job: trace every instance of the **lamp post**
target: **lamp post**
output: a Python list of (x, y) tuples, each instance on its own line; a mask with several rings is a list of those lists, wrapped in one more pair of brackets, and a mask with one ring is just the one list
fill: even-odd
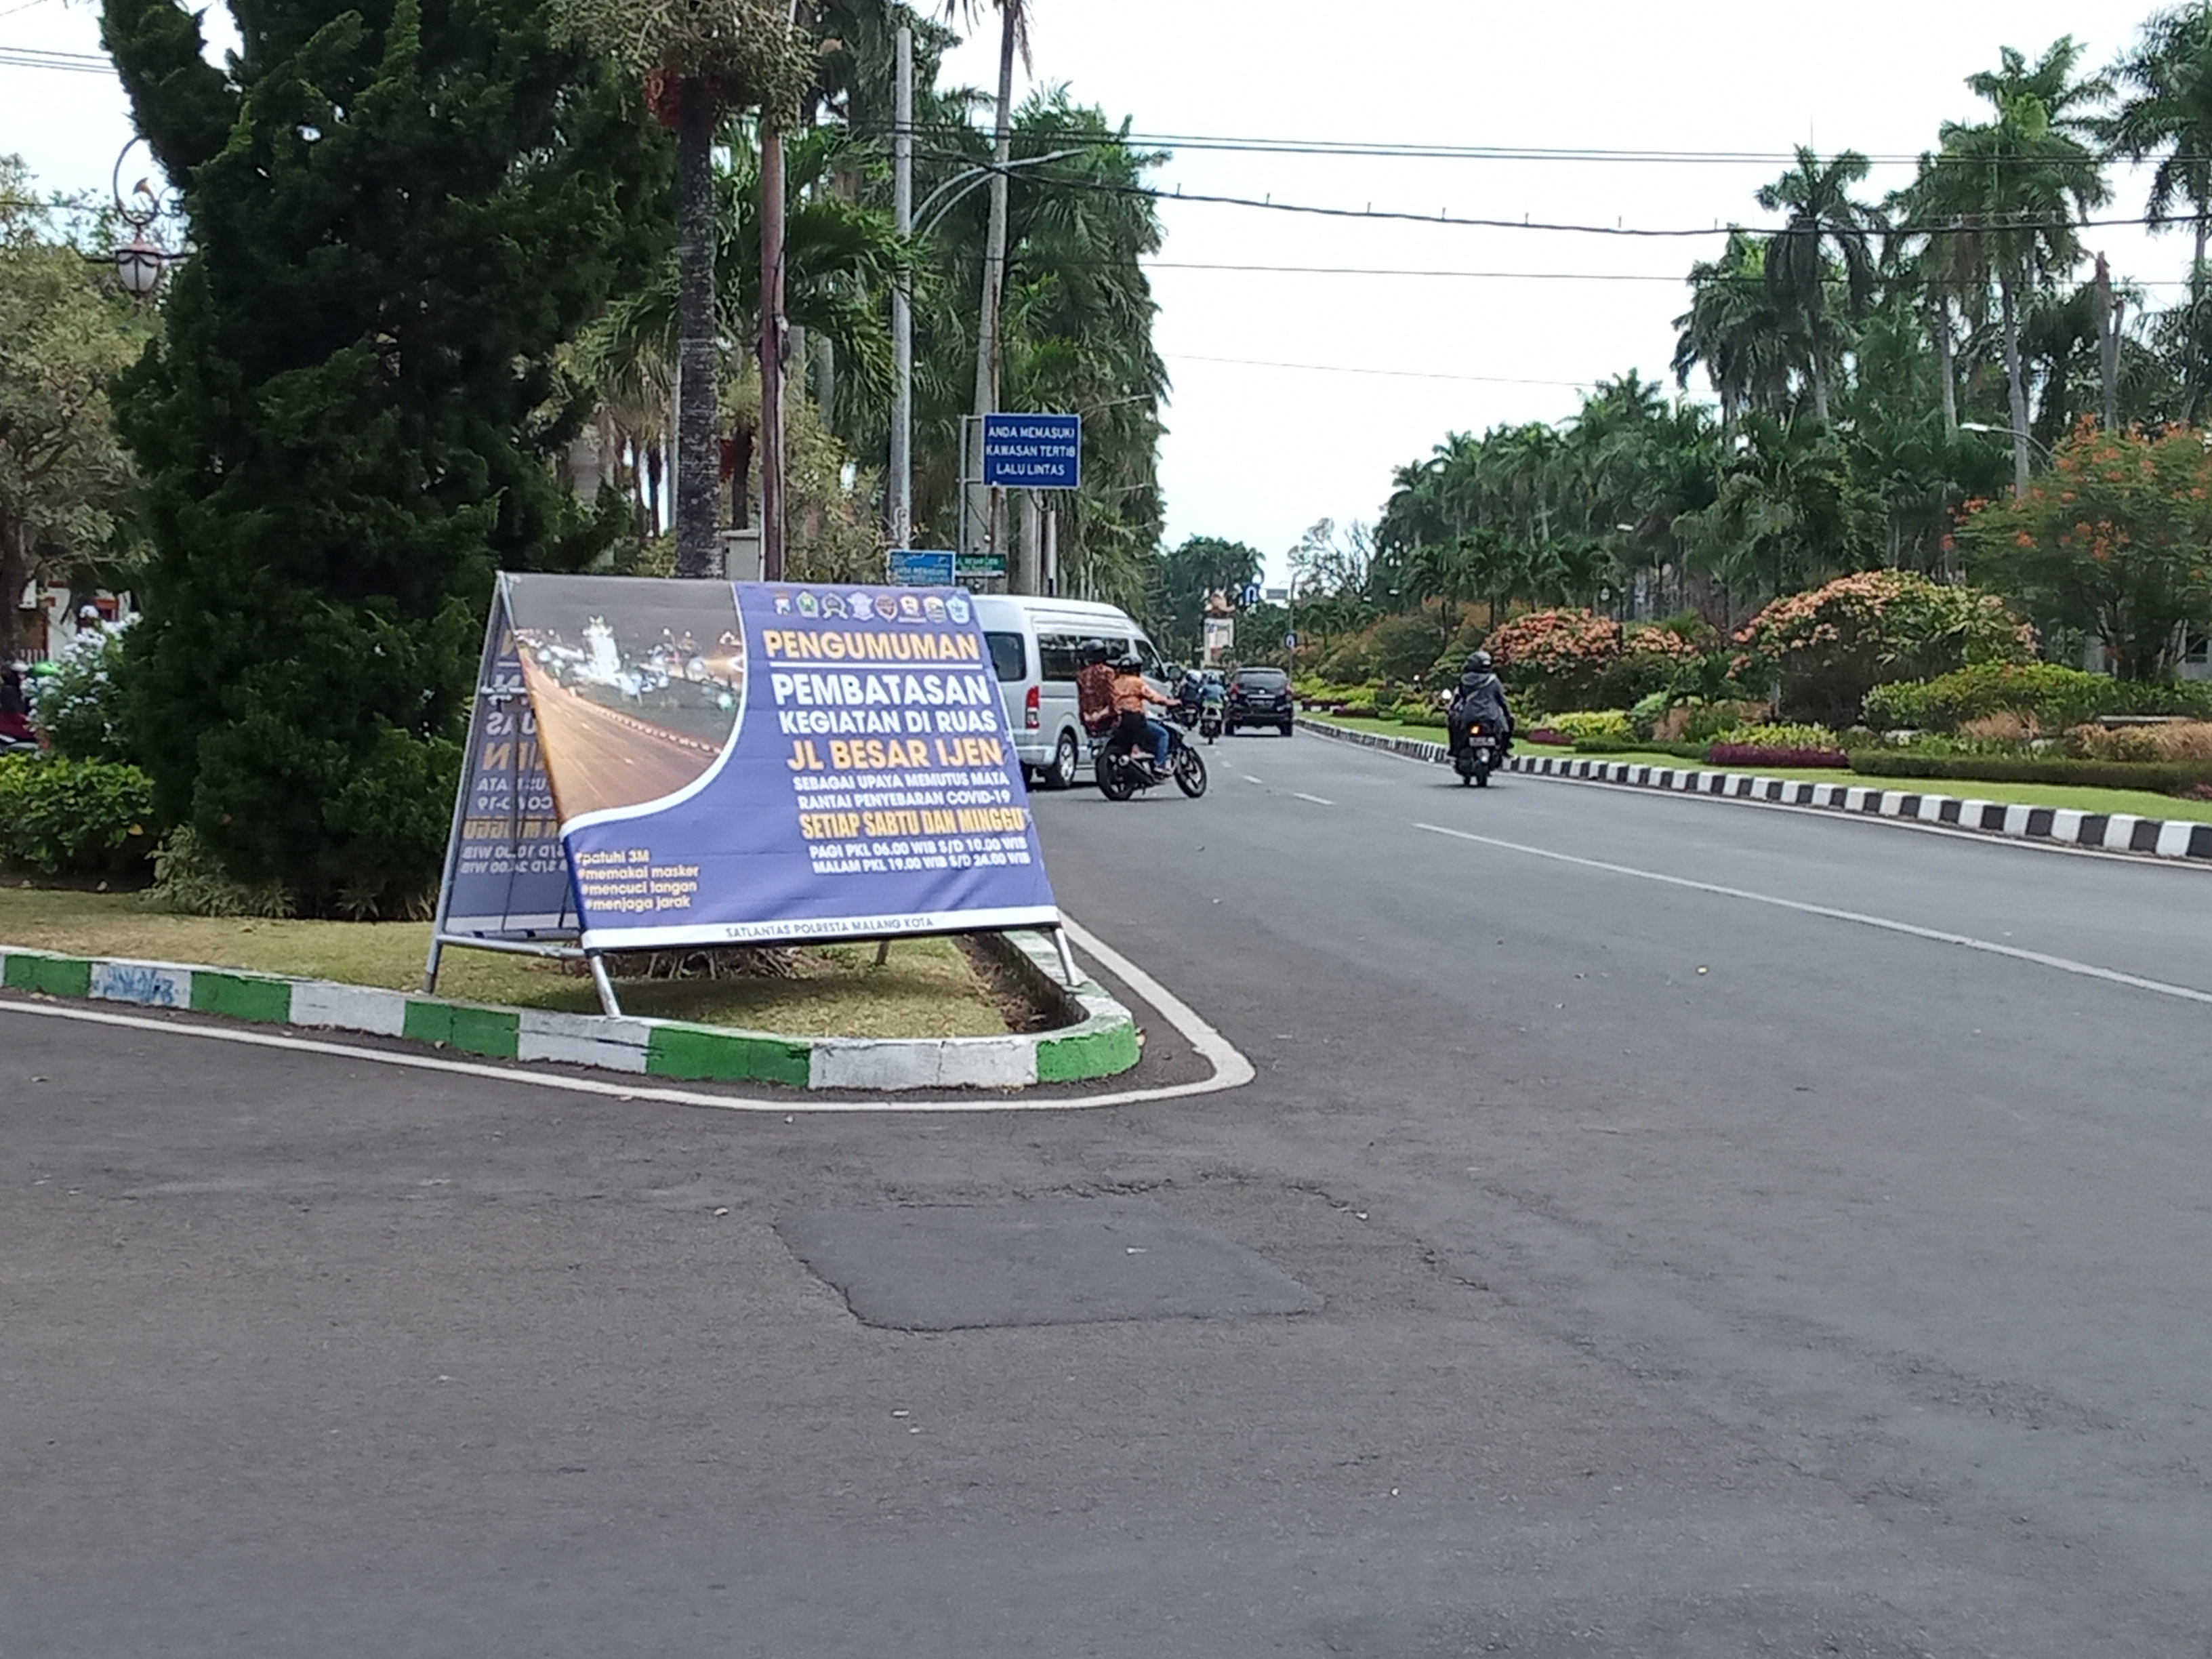
[(118, 243), (109, 258), (124, 288), (137, 301), (145, 301), (157, 291), (166, 268), (181, 257), (161, 248), (149, 233), (164, 209), (149, 179), (141, 177), (128, 197), (120, 189), (120, 172), (131, 149), (145, 141), (135, 136), (118, 155), (111, 179), (111, 191), (116, 216), (131, 234)]
[(2029, 432), (2015, 428), (2001, 428), (1990, 423), (1975, 422), (1960, 422), (1959, 430), (2020, 439), (2039, 453), (2046, 462), (2055, 464), (2055, 452)]

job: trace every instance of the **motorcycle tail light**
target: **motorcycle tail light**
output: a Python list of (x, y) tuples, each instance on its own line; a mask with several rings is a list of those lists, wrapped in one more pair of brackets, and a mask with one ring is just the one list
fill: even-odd
[(1040, 688), (1032, 684), (1027, 690), (1024, 702), (1024, 728), (1030, 730), (1040, 729), (1041, 725)]

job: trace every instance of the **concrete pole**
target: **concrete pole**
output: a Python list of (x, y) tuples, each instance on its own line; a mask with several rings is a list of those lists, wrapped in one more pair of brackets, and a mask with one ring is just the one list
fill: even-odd
[(1020, 495), (1020, 520), (1018, 546), (1019, 578), (1012, 591), (1036, 595), (1046, 591), (1042, 583), (1042, 557), (1043, 516), (1037, 490), (1024, 489)]
[(761, 372), (760, 465), (762, 482), (762, 533), (763, 580), (778, 581), (784, 580), (786, 536), (785, 465), (783, 404), (786, 319), (784, 314), (784, 229), (786, 196), (783, 136), (775, 125), (763, 119), (761, 131), (760, 213), (762, 228), (759, 362)]
[(988, 550), (1004, 550), (1003, 504), (999, 494), (982, 486), (982, 416), (997, 412), (1000, 377), (1000, 318), (1006, 251), (1008, 167), (1011, 158), (1011, 126), (1013, 64), (1021, 20), (1020, 0), (1000, 0), (1001, 35), (993, 171), (988, 187), (988, 211), (980, 310), (974, 411), (979, 418), (972, 429), (969, 471), (974, 498), (969, 513), (969, 534), (982, 539)]
[(912, 459), (913, 359), (910, 255), (905, 246), (913, 232), (913, 70), (911, 29), (902, 26), (896, 31), (896, 117), (894, 147), (895, 222), (902, 241), (902, 264), (893, 297), (894, 398), (890, 445), (890, 538), (893, 547), (908, 548), (912, 536)]
[(1045, 594), (1057, 597), (1060, 592), (1057, 538), (1058, 513), (1055, 507), (1047, 509), (1044, 520), (1044, 539), (1043, 559), (1044, 584), (1042, 591)]

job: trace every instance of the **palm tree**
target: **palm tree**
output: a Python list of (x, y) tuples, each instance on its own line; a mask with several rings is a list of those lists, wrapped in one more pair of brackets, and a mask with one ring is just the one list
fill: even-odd
[(703, 576), (713, 571), (720, 471), (712, 144), (720, 118), (726, 108), (757, 106), (772, 130), (789, 125), (815, 77), (817, 56), (811, 35), (794, 27), (787, 0), (556, 0), (556, 30), (646, 77), (647, 98), (657, 117), (676, 133), (678, 305), (676, 568), (678, 576)]
[(2004, 48), (2002, 70), (1970, 77), (1968, 84), (1993, 105), (1994, 119), (1984, 124), (1946, 123), (1940, 131), (1941, 147), (1925, 172), (1925, 191), (1918, 204), (1931, 222), (1917, 228), (1930, 235), (1955, 238), (1954, 267), (1976, 272), (1984, 284), (1993, 278), (2000, 297), (2002, 349), (2008, 380), (2016, 493), (2026, 494), (2029, 469), (2029, 410), (2021, 342), (2022, 316), (2029, 291), (2078, 264), (2082, 253), (2074, 220), (2109, 198), (2100, 157), (2071, 131), (2087, 124), (2083, 106), (2105, 94), (2103, 82), (2071, 78), (2080, 48), (2067, 36), (2052, 46), (2031, 70), (2020, 52)]
[(1777, 409), (1782, 405), (1787, 381), (1787, 353), (1781, 349), (1782, 319), (1765, 284), (1765, 252), (1747, 233), (1731, 228), (1725, 250), (1718, 259), (1693, 264), (1688, 280), (1692, 294), (1691, 310), (1674, 320), (1679, 336), (1671, 366), (1680, 386), (1686, 388), (1692, 369), (1702, 365), (1721, 403), (1723, 428), (1733, 430), (1740, 414), (1748, 408)]
[(1815, 416), (1825, 423), (1828, 419), (1827, 360), (1839, 343), (1825, 326), (1826, 291), (1832, 278), (1830, 249), (1841, 264), (1850, 316), (1863, 315), (1875, 288), (1871, 234), (1881, 225), (1880, 210), (1851, 198), (1850, 188), (1866, 179), (1869, 165), (1864, 155), (1847, 149), (1824, 164), (1810, 147), (1798, 146), (1795, 167), (1757, 192), (1758, 204), (1768, 211), (1787, 211), (1785, 224), (1765, 242), (1765, 275), (1768, 294), (1799, 328), (1814, 393)]
[(2136, 48), (2110, 72), (2121, 97), (2114, 113), (2095, 124), (2094, 131), (2114, 154), (2138, 163), (2154, 161), (2145, 211), (2154, 226), (2174, 223), (2176, 204), (2186, 204), (2196, 239), (2190, 286), (2192, 301), (2202, 296), (2208, 237), (2212, 232), (2212, 3), (2197, 3), (2151, 19), (2144, 25)]

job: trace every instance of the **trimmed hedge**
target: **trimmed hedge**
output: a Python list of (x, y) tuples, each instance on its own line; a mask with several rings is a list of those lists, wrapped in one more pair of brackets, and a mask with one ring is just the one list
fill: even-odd
[(1863, 775), (1974, 781), (2034, 783), (2135, 790), (2179, 795), (2201, 785), (2212, 784), (2212, 763), (2163, 763), (2081, 760), (2060, 757), (1941, 756), (1863, 750), (1852, 757), (1852, 769)]
[(1706, 757), (1706, 744), (1689, 743), (1664, 743), (1613, 738), (1594, 737), (1575, 740), (1573, 747), (1576, 753), (1598, 755), (1651, 755), (1693, 761), (1703, 761)]
[(1852, 764), (1850, 757), (1838, 749), (1750, 742), (1716, 742), (1705, 752), (1707, 763), (1715, 766), (1849, 769)]

